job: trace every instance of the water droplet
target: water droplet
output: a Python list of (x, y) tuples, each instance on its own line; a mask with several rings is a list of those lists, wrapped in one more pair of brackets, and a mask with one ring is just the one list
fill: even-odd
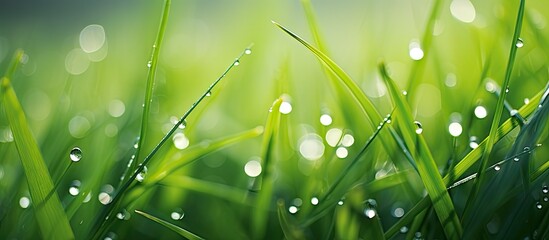
[(112, 200), (112, 198), (110, 194), (105, 192), (101, 192), (98, 196), (98, 200), (99, 200), (101, 204), (105, 205), (109, 204)]
[(324, 153), (325, 147), (322, 141), (322, 138), (316, 134), (312, 133), (309, 133), (301, 138), (299, 141), (299, 151), (302, 156), (306, 159), (312, 161), (320, 159), (323, 155)]
[(462, 128), (461, 124), (457, 122), (453, 122), (449, 125), (448, 130), (449, 132), (452, 136), (457, 137), (461, 135), (463, 129)]
[(252, 50), (248, 48), (244, 50), (246, 51), (244, 52), (246, 55), (250, 55), (252, 52)]
[(404, 226), (400, 228), (400, 233), (404, 233), (403, 234), (408, 232), (408, 230), (409, 230), (407, 226)]
[(70, 152), (70, 157), (71, 161), (76, 162), (80, 161), (82, 157), (82, 152), (80, 148), (78, 147), (74, 147)]
[(211, 94), (211, 91), (208, 91), (206, 94), (207, 97), (211, 96), (212, 92)]
[(152, 62), (150, 61), (147, 62), (147, 66), (149, 69), (152, 65)]
[(314, 198), (311, 198), (311, 204), (314, 205), (318, 205), (319, 201), (320, 200), (316, 197), (312, 197)]
[(469, 144), (470, 148), (474, 149), (478, 148), (479, 145), (478, 140), (476, 136), (471, 136), (469, 142)]
[(520, 158), (516, 157), (515, 158), (514, 156), (513, 161), (518, 162), (520, 161)]
[(187, 123), (185, 119), (178, 127), (180, 129), (185, 129), (187, 125)]
[(81, 182), (79, 180), (75, 180), (73, 181), (72, 181), (68, 191), (69, 191), (69, 194), (73, 196), (77, 196), (80, 192), (80, 190)]
[(335, 128), (331, 128), (333, 129), (329, 129), (326, 133), (325, 139), (329, 146), (334, 147), (338, 144), (343, 132), (341, 129)]
[(25, 209), (29, 207), (30, 205), (30, 198), (26, 197), (21, 197), (19, 200), (19, 204), (21, 208)]
[(530, 103), (530, 99), (528, 98), (524, 98), (524, 104), (529, 104)]
[(542, 188), (542, 192), (545, 194), (549, 193), (549, 187), (547, 186), (543, 186)]
[(129, 220), (131, 216), (131, 215), (126, 209), (122, 209), (119, 213), (116, 214), (116, 217), (121, 220)]
[(478, 106), (474, 109), (474, 113), (476, 117), (480, 119), (485, 119), (483, 118), (487, 117), (487, 111), (485, 107), (480, 105)]
[(512, 109), (511, 111), (510, 109), (510, 116), (514, 116), (518, 114), (518, 111), (516, 109)]
[(364, 212), (365, 216), (366, 216), (371, 219), (372, 217), (373, 219), (376, 215), (376, 211), (373, 209), (368, 207), (366, 208), (365, 208)]
[(515, 45), (516, 45), (517, 48), (522, 48), (524, 46), (524, 42), (522, 38), (518, 38)]
[(412, 60), (420, 60), (424, 57), (424, 53), (420, 46), (421, 45), (417, 42), (411, 42), (409, 45), (409, 55)]
[(343, 202), (345, 201), (342, 200), (338, 201), (337, 205), (338, 204), (340, 206), (341, 206), (345, 203)]
[(326, 114), (322, 114), (320, 117), (320, 123), (324, 126), (329, 126), (332, 122), (332, 117), (330, 115)]
[(542, 209), (543, 207), (541, 203), (539, 202), (536, 203), (536, 208), (538, 209)]
[(341, 142), (341, 144), (345, 147), (350, 147), (354, 144), (355, 140), (353, 136), (350, 134), (345, 134), (342, 139)]
[(302, 199), (300, 198), (296, 198), (292, 200), (293, 205), (297, 206), (298, 207), (302, 205), (303, 203)]
[(508, 93), (510, 90), (511, 89), (507, 88), (505, 89), (505, 93)]
[(422, 235), (422, 233), (420, 232), (416, 232), (414, 235), (415, 239), (421, 239)]
[(405, 212), (404, 209), (399, 207), (399, 208), (394, 209), (393, 214), (393, 216), (399, 218), (403, 216)]
[(487, 80), (489, 81), (486, 81), (485, 87), (486, 91), (491, 92), (489, 93), (493, 93), (497, 90), (497, 86), (496, 83), (492, 80)]
[(530, 147), (527, 146), (523, 148), (524, 152), (529, 152), (530, 151)]
[(414, 121), (414, 123), (416, 126), (416, 131), (415, 129), (416, 134), (421, 134), (423, 132), (423, 128), (421, 123), (418, 121)]
[(190, 142), (188, 138), (187, 138), (182, 132), (174, 134), (172, 141), (173, 140), (174, 145), (176, 148), (181, 150), (187, 148), (190, 144)]
[(176, 209), (170, 214), (171, 219), (176, 220), (176, 221), (179, 220), (183, 219), (185, 215), (184, 211), (180, 208)]
[(348, 150), (344, 147), (338, 147), (336, 151), (336, 156), (341, 159), (346, 158), (348, 155)]
[(408, 93), (406, 92), (408, 91), (403, 90), (402, 93), (405, 97)]
[(90, 191), (86, 196), (83, 201), (83, 203), (86, 203), (90, 201), (92, 197), (92, 193)]
[(111, 232), (110, 232), (105, 236), (104, 240), (114, 240), (118, 237), (117, 236), (115, 233)]
[(497, 165), (495, 165), (494, 168), (495, 171), (497, 171), (501, 170), (501, 166)]
[(549, 197), (544, 197), (543, 200), (544, 202), (548, 202), (549, 201)]
[(290, 206), (288, 209), (288, 211), (292, 214), (293, 214), (297, 213), (299, 209), (295, 206)]
[(292, 106), (289, 102), (285, 101), (283, 101), (280, 106), (279, 109), (280, 113), (285, 114), (289, 114), (292, 110)]
[(146, 175), (148, 171), (147, 167), (145, 166), (141, 172), (136, 176), (136, 180), (139, 182), (143, 182), (145, 179)]
[(254, 159), (249, 161), (245, 164), (244, 169), (245, 173), (250, 177), (256, 177), (260, 175), (262, 171), (262, 167), (260, 162), (259, 161)]
[(238, 66), (240, 63), (241, 62), (237, 59), (236, 59), (233, 64), (234, 66)]

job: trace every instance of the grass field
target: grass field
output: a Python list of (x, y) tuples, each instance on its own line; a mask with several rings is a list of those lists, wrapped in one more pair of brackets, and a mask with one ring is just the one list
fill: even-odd
[(549, 10), (542, 1), (397, 0), (385, 1), (170, 1), (75, 1), (3, 3), (0, 9), (0, 189), (0, 239), (300, 239), (549, 239), (548, 127), (549, 32), (547, 26)]

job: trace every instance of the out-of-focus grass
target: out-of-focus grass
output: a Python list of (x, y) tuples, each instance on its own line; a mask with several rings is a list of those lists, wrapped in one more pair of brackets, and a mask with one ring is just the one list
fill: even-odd
[[(134, 189), (116, 210), (105, 237), (177, 240), (178, 234), (134, 213), (141, 210), (204, 238), (304, 237), (313, 239), (382, 236), (399, 239), (406, 237), (445, 238), (443, 225), (437, 217), (442, 207), (432, 205), (424, 190), (425, 178), (417, 173), (415, 162), (414, 142), (399, 141), (408, 129), (397, 120), (385, 127), (372, 142), (365, 154), (359, 154), (381, 120), (380, 116), (368, 119), (351, 95), (336, 86), (310, 52), (271, 24), (271, 19), (280, 22), (319, 49), (346, 75), (347, 84), (379, 113), (386, 114), (393, 110), (391, 96), (376, 66), (381, 61), (385, 62), (390, 77), (399, 89), (414, 86), (407, 100), (411, 118), (421, 123), (426, 145), (435, 165), (428, 177), (436, 179), (437, 169), (447, 187), (456, 181), (479, 171), (480, 161), (499, 97), (489, 91), (491, 81), (502, 86), (518, 8), (518, 2), (457, 0), (438, 2), (420, 0), (406, 1), (275, 1), (260, 2), (243, 0), (229, 2), (173, 1), (158, 62), (146, 137), (141, 147), (141, 159), (152, 149), (191, 105), (249, 43), (255, 43), (251, 55), (242, 60), (187, 119), (187, 127), (177, 131), (157, 153), (142, 182), (133, 183)], [(140, 132), (148, 69), (147, 65), (159, 26), (162, 1), (71, 2), (57, 3), (7, 3), (0, 8), (0, 75), (4, 75), (15, 48), (24, 48), (23, 65), (14, 73), (12, 83), (53, 180), (61, 179), (57, 192), (76, 238), (87, 238), (98, 213), (109, 206), (103, 205), (118, 188)], [(549, 11), (541, 1), (526, 1), (521, 37), (524, 45), (517, 49), (506, 100), (527, 120), (531, 120), (548, 78), (549, 32), (546, 25)], [(25, 204), (31, 195), (3, 108), (0, 117), (0, 238), (37, 238), (40, 233), (33, 211), (36, 203)], [(546, 181), (547, 131), (542, 129), (534, 141), (542, 145), (527, 153), (531, 165), (529, 190), (515, 188), (493, 195), (532, 196), (524, 202), (527, 218), (547, 222)], [(266, 123), (272, 102), (282, 94), (283, 110), (278, 129), (272, 132), (273, 146), (265, 150), (266, 139), (245, 137), (222, 148), (215, 147), (216, 139), (224, 139)], [(493, 139), (497, 140), (487, 161), (488, 167), (507, 158), (521, 127), (505, 110)], [(481, 236), (490, 237), (501, 233), (507, 218), (514, 216), (502, 205), (481, 228)], [(473, 185), (472, 180), (447, 191), (460, 221)], [(349, 174), (338, 185), (338, 194), (345, 195), (326, 208), (322, 198), (345, 170)], [(63, 175), (69, 160), (69, 151), (76, 146), (83, 150), (83, 158)], [(170, 171), (167, 177), (150, 179), (182, 159), (187, 159), (193, 163)], [(518, 237), (533, 236), (536, 226), (526, 229), (522, 223), (516, 223)], [(485, 180), (505, 172), (486, 169)], [(268, 173), (266, 178), (255, 178), (259, 165)], [(191, 155), (198, 149), (217, 149), (206, 154)], [(422, 46), (427, 47), (421, 60), (414, 60)], [(267, 194), (256, 188), (259, 183), (272, 189)], [(449, 129), (451, 123), (458, 123), (462, 130), (456, 135), (456, 128)], [(536, 237), (543, 238), (548, 230), (542, 226)], [(511, 160), (499, 167), (510, 168), (517, 164)], [(332, 121), (319, 122), (324, 113)], [(348, 171), (347, 167), (355, 159), (357, 163)]]

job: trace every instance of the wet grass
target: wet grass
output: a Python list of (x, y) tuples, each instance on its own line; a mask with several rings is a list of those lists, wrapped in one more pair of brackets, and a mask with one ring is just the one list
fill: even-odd
[[(350, 3), (340, 9), (367, 9), (366, 23), (352, 37), (363, 37), (368, 46), (354, 46), (336, 32), (349, 34), (347, 18), (327, 18), (326, 12), (337, 12), (338, 6), (301, 0), (299, 5), (276, 3), (262, 10), (257, 6), (237, 5), (245, 9), (257, 8), (245, 17), (264, 21), (253, 32), (254, 26), (208, 32), (223, 40), (219, 48), (200, 37), (205, 31), (197, 17), (187, 17), (204, 7), (215, 13), (214, 6), (169, 1), (150, 3), (159, 10), (146, 17), (160, 20), (139, 31), (147, 50), (120, 58), (116, 51), (133, 43), (117, 44), (114, 37), (108, 39), (109, 54), (103, 60), (93, 61), (100, 50), (82, 53), (91, 60), (80, 74), (74, 49), (64, 60), (67, 73), (53, 89), (32, 79), (49, 77), (58, 65), (48, 65), (32, 52), (15, 51), (13, 59), (4, 61), (0, 50), (1, 83), (0, 146), (0, 238), (47, 239), (284, 239), (464, 239), (477, 238), (544, 239), (549, 237), (549, 201), (547, 143), (549, 53), (545, 23), (549, 13), (530, 1), (475, 3), (463, 0), (411, 3), (410, 11), (389, 3)], [(404, 24), (402, 18), (383, 21), (380, 12), (414, 15), (415, 24)], [(401, 27), (400, 32), (379, 28), (384, 24)], [(477, 19), (468, 24), (471, 8), (473, 3)], [(89, 48), (80, 34), (80, 52)], [(296, 9), (296, 16), (296, 20), (288, 16), (287, 9)], [(135, 73), (124, 68), (140, 62)], [(410, 38), (408, 28), (417, 31)], [(194, 10), (179, 11), (192, 5)], [(342, 24), (335, 32), (333, 24)]]

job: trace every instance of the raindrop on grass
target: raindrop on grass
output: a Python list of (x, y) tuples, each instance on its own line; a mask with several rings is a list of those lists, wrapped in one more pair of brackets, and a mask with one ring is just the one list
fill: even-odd
[(145, 178), (148, 171), (147, 167), (145, 166), (141, 172), (136, 176), (136, 180), (139, 182), (143, 182)]
[(404, 226), (400, 228), (400, 233), (404, 233), (403, 234), (408, 232), (408, 230), (409, 230), (407, 226)]
[(187, 125), (187, 123), (185, 119), (178, 127), (180, 129), (185, 129)]
[(152, 62), (150, 61), (147, 62), (147, 66), (149, 69), (152, 65)]
[(322, 114), (324, 115), (321, 115), (320, 119), (320, 123), (324, 126), (329, 126), (332, 122), (332, 118), (331, 116), (327, 114)]
[(549, 192), (549, 187), (548, 186), (544, 186), (542, 187), (542, 191), (544, 194), (548, 194)]
[(338, 204), (340, 206), (341, 206), (345, 203), (343, 202), (345, 201), (342, 200), (338, 201), (337, 205)]
[(244, 50), (246, 51), (244, 52), (246, 55), (250, 55), (252, 52), (252, 50), (248, 48)]
[(71, 184), (68, 191), (69, 191), (69, 194), (73, 196), (77, 196), (80, 192), (80, 190), (81, 182), (78, 180), (73, 180)]
[(312, 199), (311, 197), (311, 204), (314, 205), (318, 205), (319, 203), (319, 199), (317, 197), (313, 197)]
[(21, 197), (19, 201), (19, 204), (21, 208), (25, 209), (29, 207), (30, 205), (30, 198), (26, 197)]
[(101, 192), (98, 196), (98, 200), (99, 200), (101, 204), (105, 205), (109, 204), (112, 200), (112, 198), (110, 194), (105, 192)]
[(175, 210), (170, 214), (171, 219), (176, 220), (180, 220), (184, 218), (185, 214), (182, 209), (179, 208)]
[(530, 151), (530, 147), (527, 146), (523, 148), (524, 152), (529, 152)]
[(337, 148), (336, 152), (336, 156), (341, 159), (346, 158), (348, 155), (348, 150), (344, 147), (340, 147), (338, 148)]
[(292, 214), (293, 214), (297, 213), (299, 209), (295, 206), (290, 206), (288, 209), (288, 211)]
[(189, 146), (190, 142), (188, 138), (182, 133), (175, 133), (173, 137), (173, 141), (174, 145), (176, 148), (181, 150), (186, 148)]
[(470, 148), (474, 149), (478, 148), (479, 145), (478, 140), (476, 136), (471, 136), (469, 142), (469, 144)]
[(494, 168), (495, 171), (497, 171), (501, 170), (501, 167), (499, 165), (495, 165)]
[(212, 92), (211, 94), (211, 91), (208, 91), (206, 94), (207, 97), (211, 96)]
[(393, 215), (393, 216), (399, 218), (403, 216), (405, 212), (403, 208), (396, 208), (395, 210), (394, 208)]
[(70, 157), (71, 161), (76, 162), (80, 161), (82, 157), (82, 152), (80, 148), (78, 147), (74, 147), (70, 152)]
[(536, 203), (536, 208), (538, 209), (542, 209), (543, 207), (541, 203), (539, 202)]
[(457, 137), (461, 135), (463, 129), (462, 128), (461, 124), (457, 122), (453, 122), (449, 125), (448, 130), (449, 132), (452, 136)]
[(414, 121), (415, 126), (416, 124), (416, 128), (415, 130), (416, 134), (421, 134), (423, 132), (423, 128), (421, 123), (418, 121)]
[(371, 219), (375, 217), (376, 215), (376, 211), (373, 209), (368, 207), (366, 208), (365, 208), (364, 212), (365, 216), (366, 216)]
[(302, 199), (300, 198), (296, 198), (292, 200), (293, 205), (297, 206), (298, 207), (302, 205), (303, 203)]
[(119, 213), (116, 214), (116, 217), (121, 220), (129, 220), (131, 216), (131, 215), (126, 209), (122, 209)]
[(355, 140), (353, 136), (350, 134), (345, 134), (342, 139), (341, 142), (341, 144), (345, 147), (349, 147), (353, 145)]
[(544, 197), (543, 200), (544, 202), (548, 202), (549, 201), (549, 197)]
[(117, 237), (118, 236), (114, 233), (113, 232), (109, 232), (104, 239), (105, 240), (115, 240)]
[(516, 45), (517, 48), (522, 48), (524, 46), (524, 42), (522, 38), (518, 38), (515, 45)]
[(238, 66), (240, 63), (241, 62), (237, 59), (236, 59), (233, 64), (234, 66)]
[(408, 91), (403, 90), (402, 93), (405, 97), (408, 93), (406, 92)]
[(285, 101), (283, 101), (280, 106), (279, 109), (280, 113), (285, 114), (289, 114), (292, 110), (292, 106), (289, 102)]
[(262, 171), (262, 167), (260, 162), (256, 160), (253, 160), (249, 161), (245, 164), (244, 169), (245, 173), (250, 177), (256, 177), (260, 175)]
[(485, 119), (483, 118), (487, 117), (487, 111), (485, 107), (480, 105), (478, 106), (474, 109), (474, 113), (476, 117), (480, 119)]

